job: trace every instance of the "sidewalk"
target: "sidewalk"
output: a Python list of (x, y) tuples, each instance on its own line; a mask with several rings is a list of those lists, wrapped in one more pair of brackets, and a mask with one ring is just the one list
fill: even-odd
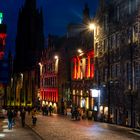
[(28, 126), (26, 126), (23, 128), (21, 124), (20, 116), (17, 117), (15, 123), (15, 124), (11, 130), (8, 129), (8, 122), (6, 114), (4, 114), (5, 118), (6, 119), (0, 119), (0, 139), (3, 140), (39, 140), (40, 138), (36, 135), (34, 133)]
[(44, 140), (40, 133), (39, 134), (38, 130), (40, 127), (38, 124), (39, 119), (38, 118), (38, 117), (42, 115), (38, 114), (37, 116), (37, 125), (35, 126), (33, 126), (32, 121), (32, 116), (30, 112), (30, 114), (26, 114), (28, 113), (26, 112), (25, 122), (27, 126), (31, 129), (39, 136), (41, 140)]

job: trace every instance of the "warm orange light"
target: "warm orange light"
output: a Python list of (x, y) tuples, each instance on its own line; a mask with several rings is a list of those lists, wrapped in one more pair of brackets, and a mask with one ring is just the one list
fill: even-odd
[(77, 66), (76, 62), (77, 62), (76, 58), (72, 59), (74, 60), (73, 63), (74, 61), (73, 73), (73, 77), (75, 80), (77, 76), (76, 72), (77, 74)]
[(88, 71), (87, 76), (89, 79), (90, 75), (90, 56), (88, 56)]
[(95, 24), (93, 23), (89, 23), (89, 26), (88, 27), (90, 31), (93, 31), (95, 28)]
[(78, 53), (82, 53), (83, 51), (80, 49), (77, 50)]
[(53, 57), (56, 59), (58, 59), (58, 56), (56, 55)]
[(80, 78), (80, 72), (81, 74), (80, 69), (80, 58), (78, 56), (78, 71), (77, 75), (78, 73), (77, 78)]
[(38, 64), (40, 67), (42, 65), (40, 61)]

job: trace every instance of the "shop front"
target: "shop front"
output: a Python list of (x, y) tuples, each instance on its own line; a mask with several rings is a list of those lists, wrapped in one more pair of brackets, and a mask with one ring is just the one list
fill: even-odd
[(74, 107), (78, 107), (80, 110), (81, 114), (87, 115), (86, 116), (86, 117), (90, 118), (94, 117), (92, 116), (93, 114), (93, 112), (96, 107), (95, 106), (95, 102), (94, 97), (90, 96), (93, 94), (91, 94), (91, 90), (89, 89), (90, 90), (86, 90), (86, 92), (82, 90), (73, 90), (72, 95), (72, 102)]
[(42, 107), (45, 106), (49, 106), (47, 107), (52, 106), (53, 110), (53, 113), (57, 113), (58, 109), (58, 89), (56, 88), (57, 89), (53, 88), (48, 88), (50, 89), (45, 89), (41, 90), (41, 98), (40, 96), (41, 101), (41, 105)]

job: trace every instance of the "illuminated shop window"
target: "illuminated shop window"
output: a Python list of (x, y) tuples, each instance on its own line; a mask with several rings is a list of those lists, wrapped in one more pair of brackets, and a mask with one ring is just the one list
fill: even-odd
[(73, 90), (73, 95), (75, 95), (75, 90)]

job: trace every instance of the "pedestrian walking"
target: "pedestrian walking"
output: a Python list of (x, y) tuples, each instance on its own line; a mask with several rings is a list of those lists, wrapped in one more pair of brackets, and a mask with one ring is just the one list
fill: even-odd
[(17, 112), (15, 108), (13, 111), (13, 120), (12, 118), (13, 122), (12, 122), (14, 126), (16, 123)]
[(28, 115), (30, 115), (31, 108), (29, 106), (27, 107)]
[(49, 108), (49, 112), (51, 117), (52, 110), (52, 106), (50, 104)]
[(32, 124), (35, 125), (36, 125), (37, 118), (36, 115), (37, 113), (35, 108), (34, 108), (31, 113), (32, 115)]
[(13, 113), (11, 109), (9, 109), (7, 113), (8, 121), (8, 128), (9, 130), (12, 129), (13, 117)]
[(45, 113), (48, 117), (48, 113), (49, 109), (48, 105), (46, 106), (45, 107)]
[(24, 108), (21, 112), (20, 117), (21, 115), (21, 119), (22, 127), (26, 126), (25, 125), (25, 117), (26, 113)]
[(45, 115), (45, 106), (42, 106), (42, 115)]

